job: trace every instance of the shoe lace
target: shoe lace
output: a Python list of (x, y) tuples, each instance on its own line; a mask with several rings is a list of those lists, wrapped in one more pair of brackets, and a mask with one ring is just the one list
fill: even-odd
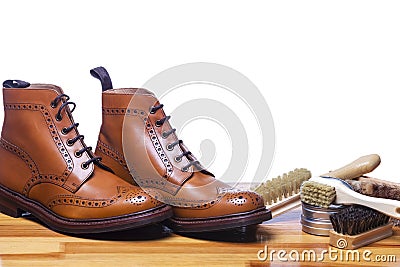
[[(184, 172), (187, 172), (190, 167), (193, 166), (197, 167), (197, 168), (201, 169), (202, 167), (199, 161), (188, 156), (192, 155), (192, 152), (185, 150), (184, 152), (180, 154), (175, 157), (176, 160), (179, 161), (184, 157), (188, 158), (189, 163), (180, 169)], [(156, 127), (161, 127), (164, 123), (168, 122), (171, 117), (172, 116), (164, 116), (164, 117), (156, 121), (155, 124)], [(179, 139), (167, 145), (166, 149), (172, 151), (176, 145), (184, 144), (182, 140)], [(169, 137), (170, 135), (176, 132), (176, 128), (171, 128), (170, 130), (161, 132), (162, 137), (165, 138)], [(150, 109), (150, 114), (155, 114), (158, 110), (162, 109), (164, 105), (162, 104), (158, 104), (160, 105), (152, 106)]]
[[(71, 146), (75, 144), (78, 140), (82, 140), (81, 141), (83, 148), (75, 152), (75, 156), (80, 157), (85, 151), (89, 155), (90, 159), (83, 163), (82, 167), (86, 169), (91, 163), (100, 163), (101, 157), (94, 156), (92, 152), (92, 147), (87, 145), (83, 142), (84, 136), (79, 133), (76, 137), (67, 140), (67, 145)], [(69, 101), (70, 97), (65, 94), (61, 94), (56, 97), (50, 104), (52, 108), (57, 108), (60, 102), (62, 102), (58, 109), (58, 111), (55, 117), (56, 121), (61, 121), (63, 118), (61, 114), (64, 109), (68, 107), (72, 106), (72, 109), (69, 109), (69, 113), (72, 113), (75, 109), (77, 105), (73, 102)], [(67, 127), (65, 127), (60, 131), (64, 134), (67, 134), (73, 130), (73, 129), (77, 130), (79, 123), (74, 123)]]

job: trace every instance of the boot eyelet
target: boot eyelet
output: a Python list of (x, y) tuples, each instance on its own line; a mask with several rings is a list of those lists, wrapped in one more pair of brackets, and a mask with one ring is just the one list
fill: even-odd
[(68, 129), (64, 127), (63, 129), (62, 127), (61, 133), (64, 135), (68, 134), (67, 130)]
[(172, 151), (174, 148), (175, 147), (170, 144), (169, 143), (166, 147), (166, 148), (168, 151)]
[(188, 168), (184, 167), (182, 168), (181, 169), (182, 172), (187, 172)]
[(155, 123), (155, 126), (158, 127), (162, 126), (162, 125), (158, 119)]
[(162, 138), (166, 139), (168, 136), (166, 132), (162, 132)]
[(60, 115), (56, 115), (55, 119), (57, 120), (55, 121), (61, 121), (62, 120), (62, 116)]
[(72, 146), (73, 144), (72, 139), (68, 139), (66, 143), (68, 146)]
[(85, 170), (88, 169), (89, 165), (84, 162), (81, 164), (81, 168)]
[(155, 112), (153, 108), (154, 107), (150, 107), (150, 111), (149, 109), (150, 114), (155, 114)]
[(50, 105), (52, 108), (56, 108), (58, 106), (52, 101), (50, 104)]
[(80, 158), (82, 155), (83, 154), (78, 152), (80, 151), (75, 151), (74, 154), (76, 158)]
[(177, 162), (181, 162), (182, 158), (182, 157), (177, 156), (173, 159)]

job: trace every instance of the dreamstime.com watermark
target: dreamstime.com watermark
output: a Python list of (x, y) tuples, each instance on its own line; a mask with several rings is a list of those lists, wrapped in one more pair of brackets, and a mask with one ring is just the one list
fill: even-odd
[(321, 262), (325, 261), (340, 262), (373, 262), (392, 263), (396, 262), (396, 255), (386, 254), (374, 254), (370, 249), (362, 250), (348, 250), (336, 249), (330, 246), (329, 249), (318, 250), (310, 249), (301, 251), (294, 249), (293, 250), (281, 249), (278, 250), (274, 249), (269, 250), (266, 244), (265, 247), (257, 252), (257, 257), (259, 261), (280, 262)]

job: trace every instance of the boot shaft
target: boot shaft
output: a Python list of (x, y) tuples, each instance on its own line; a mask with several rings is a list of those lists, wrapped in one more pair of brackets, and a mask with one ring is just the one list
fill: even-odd
[(142, 132), (144, 128), (144, 120), (148, 115), (149, 107), (157, 103), (156, 97), (148, 90), (136, 88), (129, 88), (125, 89), (113, 89), (103, 92), (102, 97), (102, 124), (100, 133), (101, 139), (116, 149), (119, 154), (123, 155), (123, 126), (125, 117), (136, 117), (139, 119), (136, 123)]
[[(133, 180), (137, 181), (150, 180), (144, 183), (157, 183), (160, 176), (171, 183), (163, 183), (165, 187), (167, 184), (174, 185), (178, 187), (167, 189), (174, 191), (197, 172), (192, 165), (184, 170), (184, 169), (190, 162), (186, 156), (180, 157), (188, 149), (181, 143), (176, 143), (178, 139), (175, 133), (165, 136), (166, 133), (172, 130), (171, 125), (167, 122), (162, 125), (157, 124), (167, 116), (162, 109), (152, 112), (152, 108), (160, 105), (159, 101), (153, 93), (145, 89), (111, 89), (103, 92), (102, 97), (103, 106), (102, 110), (103, 114), (103, 120), (96, 152), (113, 158), (114, 163), (107, 162), (108, 165), (112, 164), (111, 168), (120, 176), (127, 180), (132, 182), (129, 171), (135, 176)], [(172, 145), (175, 141), (176, 145)]]
[[(66, 189), (71, 192), (75, 192), (80, 186), (92, 173), (94, 168), (93, 164), (83, 165), (91, 158), (87, 153), (83, 153), (77, 157), (76, 152), (82, 149), (85, 145), (81, 139), (73, 143), (70, 141), (80, 135), (75, 127), (68, 132), (64, 130), (74, 124), (67, 102), (66, 97), (62, 97), (63, 93), (61, 88), (53, 85), (39, 84), (33, 84), (23, 88), (3, 88), (4, 118), (1, 136), (1, 145), (0, 156), (2, 160), (12, 156), (19, 170), (27, 167), (32, 174), (31, 183), (17, 179), (14, 189), (22, 190), (22, 194), (27, 194), (33, 185), (48, 180)], [(58, 96), (59, 102), (55, 105), (54, 101)], [(5, 179), (4, 175), (0, 175), (0, 179)], [(53, 174), (44, 176), (40, 173)]]

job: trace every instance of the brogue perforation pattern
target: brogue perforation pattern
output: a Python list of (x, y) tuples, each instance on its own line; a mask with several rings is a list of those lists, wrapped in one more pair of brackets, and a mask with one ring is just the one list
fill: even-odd
[(211, 200), (207, 201), (203, 200), (194, 200), (186, 199), (172, 198), (167, 200), (168, 203), (173, 206), (188, 208), (193, 209), (206, 209), (212, 207), (222, 199), (223, 195), (217, 195), (215, 199), (216, 200)]
[(29, 179), (24, 186), (22, 193), (23, 195), (27, 196), (31, 188), (36, 184), (45, 182), (50, 183), (56, 184), (62, 186), (64, 182), (64, 178), (60, 178), (56, 175), (52, 174), (45, 174), (47, 175), (40, 174), (38, 169), (35, 163), (27, 153), (18, 147), (14, 145), (3, 139), (1, 139), (0, 142), (1, 147), (14, 154), (21, 158), (25, 163), (26, 165), (31, 171), (32, 176)]
[(50, 209), (58, 205), (68, 205), (84, 207), (95, 208), (100, 208), (104, 207), (109, 206), (117, 202), (122, 196), (123, 195), (119, 195), (114, 197), (110, 199), (96, 199), (82, 198), (78, 196), (70, 195), (61, 195), (56, 198), (52, 199), (49, 203), (48, 206)]
[(53, 141), (58, 149), (64, 160), (67, 166), (63, 173), (61, 177), (59, 177), (56, 175), (42, 175), (37, 177), (33, 183), (30, 178), (23, 189), (25, 190), (24, 194), (28, 194), (30, 190), (35, 184), (43, 182), (47, 182), (54, 183), (59, 185), (63, 185), (74, 168), (72, 159), (63, 143), (59, 134), (56, 128), (53, 120), (50, 113), (44, 105), (35, 104), (31, 104), (4, 104), (5, 109), (14, 110), (23, 110), (40, 111), (47, 125), (48, 129)]
[(137, 192), (129, 192), (125, 197), (125, 201), (126, 201), (134, 205), (140, 205), (147, 200), (147, 197), (142, 194), (141, 194)]
[(128, 167), (125, 161), (123, 156), (118, 152), (114, 150), (106, 144), (98, 140), (97, 147), (98, 151), (99, 150), (106, 155), (112, 158), (116, 161), (126, 170), (128, 170)]
[(146, 118), (147, 116), (146, 112), (145, 112), (142, 110), (130, 108), (127, 109), (123, 108), (103, 108), (102, 111), (103, 114), (110, 115), (126, 115), (124, 114), (135, 116), (139, 116), (143, 118)]
[(173, 171), (173, 167), (161, 145), (154, 128), (149, 119), (148, 121), (145, 121), (146, 129), (153, 144), (155, 150), (158, 154), (166, 169), (166, 175), (165, 179), (171, 176)]
[(240, 191), (242, 192), (229, 193), (227, 196), (227, 201), (232, 204), (236, 206), (242, 206), (248, 203), (249, 201), (254, 206), (260, 206), (261, 198), (256, 196), (253, 196), (253, 194), (247, 194), (250, 192), (244, 191)]
[[(154, 148), (166, 169), (166, 173), (164, 178), (167, 178), (171, 176), (173, 171), (173, 166), (167, 156), (161, 145), (154, 128), (147, 116), (148, 115), (145, 111), (137, 109), (127, 108), (129, 109), (117, 108), (103, 108), (102, 110), (103, 114), (112, 115), (119, 115), (138, 116), (142, 119), (145, 125), (147, 132), (152, 143)], [(119, 162), (114, 156), (113, 158)], [(100, 147), (98, 148), (103, 151)]]
[(135, 182), (139, 185), (145, 187), (149, 187), (153, 188), (160, 189), (173, 195), (180, 187), (180, 186), (167, 182), (164, 178), (156, 179), (148, 178), (142, 179), (133, 168), (129, 170), (127, 165), (120, 153), (114, 150), (106, 144), (98, 140), (97, 149), (114, 160), (120, 163), (123, 167), (125, 169), (132, 175)]
[[(78, 196), (72, 195), (60, 195), (50, 200), (47, 205), (50, 209), (56, 206), (61, 205), (65, 205), (82, 207), (93, 208), (101, 208), (109, 206), (115, 204), (119, 199), (123, 198), (123, 196), (127, 197), (130, 193), (129, 188), (117, 186), (117, 194), (111, 198), (107, 199), (99, 199), (83, 198)], [(143, 201), (136, 205), (139, 205), (146, 200), (143, 195)], [(138, 196), (141, 194), (137, 194)]]

